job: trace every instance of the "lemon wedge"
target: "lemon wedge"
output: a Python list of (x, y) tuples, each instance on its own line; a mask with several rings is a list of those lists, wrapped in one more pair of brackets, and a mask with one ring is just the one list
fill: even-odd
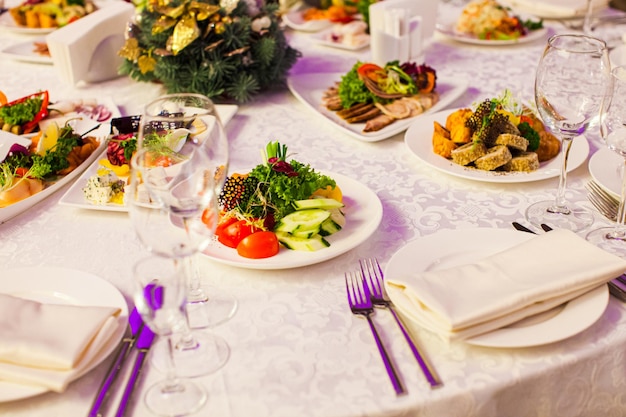
[(59, 135), (59, 128), (56, 123), (49, 124), (40, 139), (36, 149), (36, 153), (40, 155), (44, 155), (46, 151), (52, 149), (57, 143)]

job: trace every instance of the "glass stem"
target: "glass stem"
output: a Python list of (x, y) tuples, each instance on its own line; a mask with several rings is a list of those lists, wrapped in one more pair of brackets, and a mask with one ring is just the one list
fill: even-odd
[(166, 377), (164, 383), (160, 390), (165, 393), (170, 393), (179, 392), (183, 390), (182, 386), (178, 382), (176, 376), (174, 359), (173, 344), (172, 338), (170, 335), (167, 340), (167, 344), (168, 350), (166, 368)]
[(554, 206), (549, 208), (548, 211), (552, 213), (566, 214), (570, 213), (565, 197), (565, 194), (567, 182), (567, 167), (569, 154), (573, 138), (568, 136), (562, 139), (563, 152), (562, 153), (562, 160), (561, 173)]
[(186, 274), (188, 278), (188, 289), (187, 302), (192, 303), (208, 302), (208, 297), (201, 287), (200, 275), (194, 255), (185, 258), (185, 262)]
[(593, 34), (592, 33), (592, 28), (593, 6), (593, 0), (587, 0), (587, 7), (586, 12), (584, 17), (582, 29), (584, 34), (589, 35)]

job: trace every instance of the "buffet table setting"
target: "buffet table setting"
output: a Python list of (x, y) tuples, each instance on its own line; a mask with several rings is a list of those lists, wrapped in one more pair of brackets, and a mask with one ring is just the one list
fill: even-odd
[[(229, 143), (228, 173), (245, 173), (264, 161), (261, 153), (271, 141), (287, 146), (289, 156), (336, 180), (342, 191), (346, 220), (345, 228), (329, 238), (330, 247), (308, 253), (281, 248), (278, 255), (265, 259), (246, 259), (214, 242), (193, 258), (209, 297), (236, 300), (228, 316), (193, 332), (215, 336), (225, 342), (225, 361), (208, 374), (190, 378), (207, 393), (204, 404), (189, 415), (349, 417), (358, 416), (617, 416), (625, 414), (626, 359), (622, 348), (626, 340), (626, 304), (610, 294), (605, 283), (626, 269), (623, 259), (591, 246), (585, 239), (587, 231), (612, 224), (587, 200), (587, 185), (592, 179), (619, 196), (621, 158), (607, 149), (596, 123), (572, 143), (565, 197), (593, 214), (593, 224), (583, 232), (545, 231), (526, 220), (525, 213), (530, 204), (555, 198), (561, 165), (558, 157), (523, 175), (483, 172), (456, 166), (432, 152), (433, 122), (444, 123), (453, 110), (471, 107), (509, 91), (525, 103), (533, 103), (536, 68), (550, 36), (573, 32), (558, 16), (547, 16), (537, 33), (509, 42), (468, 39), (444, 29), (459, 16), (466, 2), (440, 1), (436, 10), (437, 25), (424, 40), (415, 59), (435, 70), (439, 101), (425, 113), (369, 134), (333, 118), (320, 102), (322, 94), (358, 63), (374, 60), (370, 46), (350, 47), (331, 45), (316, 32), (302, 29), (292, 14), (284, 14), (279, 24), (287, 42), (298, 54), (285, 79), (243, 100), (214, 98)], [(96, 170), (98, 154), (88, 162), (89, 167), (31, 206), (0, 220), (0, 294), (68, 304), (112, 307), (120, 322), (113, 338), (90, 365), (57, 389), (16, 383), (0, 378), (0, 415), (13, 417), (88, 415), (121, 341), (131, 333), (126, 325), (135, 305), (134, 265), (149, 254), (133, 227), (127, 208), (95, 205), (83, 198), (83, 187)], [(455, 329), (444, 337), (412, 312), (410, 299), (398, 290), (409, 275), (486, 258), (507, 249), (516, 262), (509, 265), (511, 270), (530, 271), (540, 287), (553, 275), (593, 272), (595, 282), (580, 280), (579, 293), (524, 321), (496, 325), (490, 332), (459, 336)], [(45, 90), (52, 101), (71, 100), (106, 105), (112, 118), (142, 114), (145, 105), (168, 92), (169, 82), (143, 82), (127, 75), (96, 81), (69, 82), (67, 74), (49, 60), (11, 56), (6, 52), (46, 35), (14, 30), (6, 25), (0, 28), (2, 59), (0, 91), (11, 101)], [(430, 382), (390, 310), (376, 308), (372, 318), (405, 390), (398, 396), (366, 321), (351, 312), (346, 293), (346, 274), (357, 273), (370, 258), (376, 258), (387, 281), (387, 291), (436, 382)], [(130, 399), (122, 398), (138, 349), (132, 347), (100, 415), (155, 416), (143, 399), (149, 387), (166, 376), (149, 354)], [(464, 289), (468, 308), (488, 302), (485, 281)], [(52, 334), (78, 332), (78, 326), (58, 324)], [(519, 222), (538, 235), (516, 231), (511, 223)], [(10, 316), (9, 303), (0, 297), (0, 311)], [(619, 14), (604, 4), (597, 6), (598, 13)], [(0, 366), (10, 356), (0, 343)], [(492, 293), (507, 300), (507, 282), (502, 291)], [(620, 46), (615, 46), (610, 59), (619, 59)], [(117, 409), (127, 400), (126, 410)]]

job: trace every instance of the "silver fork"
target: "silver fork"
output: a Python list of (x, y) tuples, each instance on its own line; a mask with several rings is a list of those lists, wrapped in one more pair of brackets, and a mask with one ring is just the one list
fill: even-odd
[(603, 215), (612, 221), (616, 221), (619, 207), (619, 201), (613, 196), (593, 181), (589, 181), (585, 186), (588, 191), (587, 197), (594, 207)]
[(395, 320), (402, 332), (412, 352), (427, 380), (432, 388), (439, 387), (443, 384), (426, 360), (424, 355), (420, 352), (394, 308), (393, 304), (389, 299), (383, 286), (384, 275), (377, 259), (359, 260), (362, 276), (370, 290), (371, 294), (371, 299), (374, 305), (386, 308), (391, 312)]
[(407, 391), (399, 377), (399, 375), (384, 346), (372, 319), (371, 316), (374, 312), (373, 304), (370, 298), (370, 293), (368, 287), (363, 284), (363, 280), (360, 274), (354, 272), (345, 274), (347, 296), (350, 307), (353, 314), (362, 316), (366, 318), (368, 322), (376, 343), (378, 349), (387, 371), (389, 377), (395, 390), (397, 395), (405, 394)]

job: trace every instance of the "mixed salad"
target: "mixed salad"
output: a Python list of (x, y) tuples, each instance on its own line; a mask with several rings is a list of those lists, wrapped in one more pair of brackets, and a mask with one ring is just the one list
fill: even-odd
[(456, 30), (461, 33), (472, 35), (479, 39), (486, 40), (512, 40), (517, 39), (526, 35), (530, 32), (543, 28), (543, 22), (541, 19), (537, 20), (529, 19), (524, 20), (520, 17), (512, 13), (508, 7), (503, 6), (494, 0), (474, 0), (467, 4), (463, 10), (456, 24)]
[(216, 232), (217, 240), (227, 246), (236, 249), (241, 256), (249, 258), (266, 258), (278, 254), (281, 245), (289, 249), (311, 251), (322, 249), (331, 245), (324, 237), (339, 231), (345, 223), (341, 190), (333, 179), (317, 172), (310, 166), (292, 159), (288, 162), (287, 147), (277, 142), (269, 142), (264, 151), (264, 162), (258, 165), (247, 174), (234, 174), (228, 177), (219, 198), (220, 208), (220, 217)]

